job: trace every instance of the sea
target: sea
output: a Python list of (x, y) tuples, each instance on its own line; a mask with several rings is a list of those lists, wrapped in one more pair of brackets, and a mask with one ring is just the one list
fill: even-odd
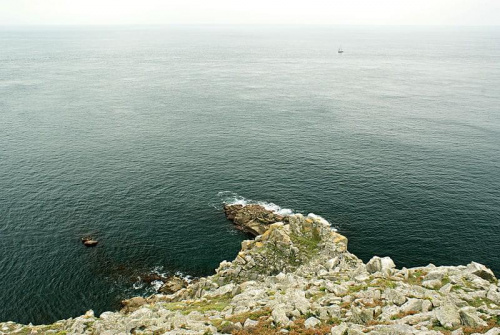
[[(160, 283), (143, 281), (147, 274), (179, 275), (189, 279), (212, 274), (222, 260), (233, 260), (247, 235), (234, 229), (221, 210), (224, 202), (260, 202), (279, 211), (321, 215), (349, 239), (349, 250), (366, 262), (375, 255), (392, 257), (398, 267), (483, 263), (500, 276), (500, 27), (274, 26), (0, 26), (0, 320), (39, 324), (77, 316), (92, 308), (96, 314), (119, 309), (121, 299), (152, 294)], [(80, 238), (90, 235), (100, 242), (95, 248), (84, 248)]]

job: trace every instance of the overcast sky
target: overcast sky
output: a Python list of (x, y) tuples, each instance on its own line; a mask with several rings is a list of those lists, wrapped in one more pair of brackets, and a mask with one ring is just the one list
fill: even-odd
[(399, 25), (403, 24), (418, 25), (500, 25), (500, 0), (0, 0), (0, 25), (21, 24), (312, 24)]

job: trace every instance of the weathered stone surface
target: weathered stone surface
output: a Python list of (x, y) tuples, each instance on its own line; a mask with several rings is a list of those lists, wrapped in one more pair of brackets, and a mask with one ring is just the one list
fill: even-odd
[(452, 302), (448, 300), (442, 306), (438, 307), (435, 311), (435, 315), (440, 324), (444, 327), (450, 329), (457, 327), (461, 324), (460, 315), (456, 306)]
[(467, 267), (468, 270), (473, 274), (481, 278), (493, 283), (497, 282), (497, 280), (494, 274), (491, 270), (487, 268), (483, 265), (475, 262), (471, 262)]
[(268, 228), (267, 226), (273, 223), (284, 221), (284, 217), (266, 209), (262, 206), (254, 204), (244, 205), (235, 205), (227, 204), (223, 206), (227, 218), (232, 221), (238, 228), (255, 236), (263, 234)]
[(459, 313), (461, 321), (461, 322), (464, 326), (468, 326), (474, 328), (487, 326), (487, 323), (479, 317), (475, 309), (476, 308), (469, 307), (465, 307), (461, 309), (460, 309)]
[(249, 319), (247, 319), (244, 323), (243, 328), (246, 329), (253, 328), (257, 326), (258, 325), (258, 321), (253, 320)]
[(348, 330), (348, 325), (345, 323), (343, 323), (339, 325), (331, 328), (331, 335), (346, 335)]
[(364, 308), (352, 307), (351, 310), (351, 316), (352, 314), (350, 321), (354, 323), (363, 324), (364, 324), (374, 319), (374, 310), (370, 308), (366, 309)]
[(390, 272), (394, 267), (395, 269), (395, 265), (394, 263), (390, 257), (383, 257), (383, 258), (376, 256), (374, 256), (366, 265), (366, 270), (370, 273), (382, 272), (383, 273), (390, 273)]
[(321, 323), (322, 322), (318, 319), (314, 317), (309, 317), (304, 323), (304, 324), (307, 329), (312, 328), (314, 328), (320, 325)]
[(286, 326), (288, 325), (290, 321), (286, 314), (286, 312), (285, 305), (279, 305), (273, 308), (272, 315), (271, 315), (275, 323), (282, 326)]
[(401, 311), (406, 312), (404, 313), (415, 312), (427, 312), (430, 307), (431, 303), (427, 300), (419, 299), (409, 298), (407, 302), (401, 306)]
[(130, 299), (122, 301), (122, 311), (126, 313), (129, 313), (139, 308), (143, 305), (147, 303), (147, 302), (144, 298), (140, 297), (135, 297)]
[(398, 290), (392, 289), (391, 290), (390, 288), (385, 290), (384, 294), (385, 298), (390, 304), (394, 304), (399, 306), (403, 305), (406, 301), (406, 296)]
[(491, 329), (484, 334), (486, 335), (500, 335), (500, 327), (496, 328)]
[(187, 282), (183, 279), (179, 277), (175, 276), (171, 278), (170, 278), (164, 283), (160, 289), (160, 292), (166, 294), (171, 294), (176, 292), (187, 286)]

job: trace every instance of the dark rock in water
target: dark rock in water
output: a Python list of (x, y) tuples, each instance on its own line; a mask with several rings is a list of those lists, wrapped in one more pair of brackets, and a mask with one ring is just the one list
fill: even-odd
[(186, 287), (187, 287), (188, 283), (183, 279), (176, 276), (173, 276), (165, 282), (163, 286), (158, 290), (162, 293), (167, 294), (171, 294), (176, 292)]
[(146, 283), (150, 284), (155, 281), (160, 281), (165, 282), (169, 279), (159, 274), (154, 273), (150, 273), (143, 276), (141, 276), (142, 281), (146, 282)]
[(237, 228), (241, 230), (256, 236), (263, 234), (268, 229), (269, 225), (278, 222), (287, 222), (287, 217), (277, 214), (272, 211), (267, 209), (260, 205), (255, 204), (245, 205), (235, 204), (233, 205), (227, 204), (223, 206), (225, 214), (228, 219), (233, 221)]
[(90, 237), (84, 237), (83, 239), (82, 237), (82, 242), (85, 246), (89, 247), (93, 247), (97, 245), (98, 243), (98, 241), (93, 239)]

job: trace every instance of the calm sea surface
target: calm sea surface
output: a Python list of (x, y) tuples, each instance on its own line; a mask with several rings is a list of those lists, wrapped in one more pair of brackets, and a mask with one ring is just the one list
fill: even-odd
[[(324, 217), (349, 238), (349, 249), (365, 261), (373, 255), (391, 256), (399, 266), (465, 264), (475, 259), (500, 273), (500, 28), (246, 27), (204, 27), (98, 28), (0, 28), (0, 320), (40, 323), (78, 315), (90, 309), (100, 312), (117, 308), (121, 299), (153, 291), (138, 278), (152, 271), (198, 276), (211, 274), (222, 259), (233, 260), (245, 235), (234, 230), (221, 211), (221, 202), (233, 193), (252, 200), (272, 202), (299, 212), (313, 212)], [(90, 233), (101, 241), (95, 249), (84, 248), (79, 239)], [(341, 44), (346, 53), (336, 54)]]

